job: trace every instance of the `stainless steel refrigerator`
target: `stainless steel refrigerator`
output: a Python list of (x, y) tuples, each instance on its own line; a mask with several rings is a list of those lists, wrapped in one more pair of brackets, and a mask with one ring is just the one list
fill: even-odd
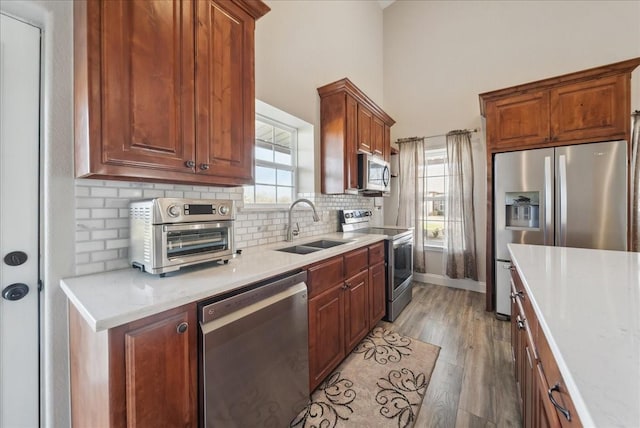
[(627, 146), (625, 140), (541, 149), (536, 149), (497, 154), (494, 158), (494, 212), (496, 311), (497, 315), (510, 315), (510, 284), (508, 243), (516, 243), (619, 250), (627, 250)]

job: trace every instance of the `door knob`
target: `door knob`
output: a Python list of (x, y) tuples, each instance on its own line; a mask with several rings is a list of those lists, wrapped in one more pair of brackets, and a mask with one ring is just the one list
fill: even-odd
[(20, 300), (28, 294), (30, 288), (26, 284), (22, 283), (14, 283), (4, 288), (2, 292), (2, 297), (7, 300), (12, 301)]
[(26, 262), (28, 258), (27, 254), (21, 251), (13, 251), (5, 255), (4, 259), (4, 263), (10, 266), (17, 266), (21, 265)]

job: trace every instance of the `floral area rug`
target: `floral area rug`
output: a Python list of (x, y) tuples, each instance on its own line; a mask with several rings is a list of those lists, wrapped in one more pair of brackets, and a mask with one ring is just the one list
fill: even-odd
[(440, 347), (403, 336), (381, 327), (376, 327), (328, 377), (312, 394), (311, 401), (290, 424), (290, 428), (333, 427), (413, 427), (440, 351)]

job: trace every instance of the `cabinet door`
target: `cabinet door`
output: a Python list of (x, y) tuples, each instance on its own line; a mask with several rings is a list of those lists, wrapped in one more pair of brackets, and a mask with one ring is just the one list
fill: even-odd
[(383, 157), (385, 161), (390, 162), (391, 151), (391, 147), (390, 128), (389, 126), (385, 124), (384, 126), (383, 143)]
[(371, 129), (372, 125), (373, 115), (371, 111), (362, 105), (358, 105), (358, 129), (357, 142), (358, 140), (357, 149), (362, 152), (372, 153)]
[(627, 75), (617, 75), (559, 87), (550, 91), (551, 117), (551, 134), (554, 141), (586, 141), (592, 142), (602, 138), (611, 139), (624, 138), (627, 130), (629, 113), (625, 108), (629, 103), (626, 95), (628, 92), (629, 80)]
[(515, 148), (545, 143), (549, 141), (549, 101), (548, 92), (540, 91), (522, 95), (509, 97), (488, 102), (486, 106), (486, 116), (487, 140), (489, 147), (495, 150)]
[(535, 399), (536, 403), (535, 405), (536, 415), (535, 417), (537, 426), (541, 428), (560, 428), (561, 424), (555, 409), (548, 397), (548, 388), (546, 379), (541, 364), (536, 364), (536, 385), (537, 389)]
[(124, 337), (127, 426), (133, 427), (168, 426), (197, 426), (197, 326), (195, 320), (195, 306), (189, 305), (185, 310), (166, 317), (154, 317), (151, 323), (133, 328), (125, 333)]
[(383, 148), (384, 144), (384, 129), (385, 125), (377, 116), (373, 116), (371, 124), (371, 131), (372, 153), (381, 157), (385, 156)]
[(372, 328), (384, 317), (386, 310), (386, 278), (384, 262), (379, 262), (371, 267), (369, 270), (370, 310), (370, 328)]
[(240, 184), (253, 182), (255, 120), (254, 77), (254, 20), (250, 15), (230, 1), (207, 0), (196, 2), (197, 7), (196, 64), (197, 156), (195, 168), (198, 174), (217, 176), (219, 184)]
[(365, 337), (369, 330), (369, 277), (368, 270), (364, 270), (358, 274), (345, 280), (345, 329), (346, 353), (348, 353)]
[(344, 331), (345, 327), (344, 310), (344, 291), (339, 285), (316, 297), (309, 299), (308, 303), (309, 309), (309, 348), (310, 392), (314, 390), (327, 375), (338, 365), (345, 355), (345, 341)]
[(346, 118), (345, 155), (345, 177), (347, 181), (345, 184), (345, 189), (358, 189), (358, 160), (357, 156), (358, 146), (357, 140), (358, 130), (357, 123), (358, 125), (358, 105), (355, 99), (347, 94), (346, 99)]
[[(140, 175), (162, 177), (164, 171), (191, 172), (184, 162), (194, 159), (194, 49), (193, 2), (187, 0), (170, 2), (117, 0), (89, 2), (87, 7), (100, 10), (90, 15), (86, 26), (95, 26), (100, 32), (99, 51), (88, 51), (88, 72), (102, 75), (99, 83), (89, 88), (92, 114), (102, 119), (100, 133), (92, 134), (91, 149), (92, 164), (98, 163), (98, 173), (118, 175), (117, 167), (132, 167), (143, 168), (152, 172), (141, 172)], [(81, 151), (75, 154), (80, 162), (87, 153)], [(101, 70), (92, 69), (90, 65), (99, 65)]]

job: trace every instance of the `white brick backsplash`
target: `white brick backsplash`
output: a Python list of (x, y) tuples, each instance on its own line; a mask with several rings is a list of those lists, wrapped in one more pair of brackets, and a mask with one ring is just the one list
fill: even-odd
[(102, 198), (87, 198), (81, 197), (76, 199), (76, 208), (101, 208), (105, 205), (105, 200)]
[[(136, 183), (132, 182), (84, 179), (77, 179), (75, 189), (76, 203), (75, 210), (77, 227), (76, 232), (76, 274), (87, 274), (130, 267), (128, 258), (129, 232), (128, 205), (132, 199), (163, 197), (218, 199), (230, 199), (236, 201), (235, 244), (238, 249), (284, 241), (288, 216), (287, 208), (260, 209), (252, 206), (250, 210), (244, 211), (243, 187), (225, 187), (178, 185), (162, 183)], [(374, 199), (350, 195), (327, 195), (306, 193), (298, 195), (313, 201), (322, 221), (313, 223), (311, 210), (305, 206), (295, 209), (292, 215), (292, 221), (300, 226), (300, 239), (339, 231), (338, 209), (374, 209)]]
[(120, 188), (119, 191), (118, 196), (121, 198), (135, 199), (142, 198), (143, 193), (142, 189), (130, 188)]
[(76, 243), (76, 253), (90, 252), (102, 250), (104, 249), (104, 241), (90, 241), (86, 242), (82, 242)]
[(92, 231), (91, 234), (91, 239), (94, 240), (101, 240), (118, 238), (118, 230), (116, 229), (109, 229), (105, 230), (100, 230)]
[(96, 197), (117, 197), (118, 195), (118, 189), (105, 187), (92, 187), (90, 192), (91, 196)]
[(122, 248), (128, 248), (129, 244), (129, 240), (127, 239), (116, 239), (112, 240), (107, 240), (106, 243), (106, 247), (107, 249)]
[(110, 208), (97, 208), (91, 210), (91, 218), (98, 219), (102, 219), (117, 218), (118, 216), (118, 209)]
[(164, 190), (154, 189), (144, 189), (143, 192), (143, 196), (145, 199), (152, 198), (156, 198), (163, 197), (165, 196), (165, 192)]
[(108, 250), (104, 251), (96, 251), (91, 253), (91, 260), (94, 262), (119, 259), (118, 258), (118, 250)]

